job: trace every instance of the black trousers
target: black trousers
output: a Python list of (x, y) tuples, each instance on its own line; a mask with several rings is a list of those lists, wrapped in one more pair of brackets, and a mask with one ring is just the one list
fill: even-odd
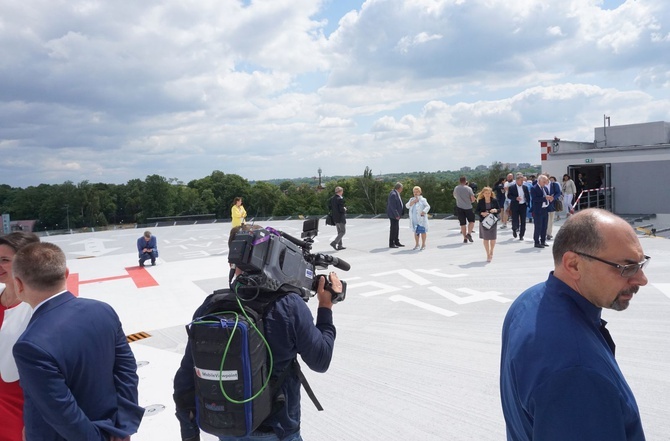
[(546, 241), (546, 235), (548, 224), (548, 212), (546, 208), (541, 208), (539, 209), (533, 209), (533, 221), (535, 230), (533, 235), (535, 244), (539, 243), (544, 244)]
[(527, 204), (512, 204), (510, 208), (512, 220), (512, 227), (513, 231), (517, 231), (522, 238), (525, 234), (526, 224)]
[(399, 240), (399, 219), (389, 218), (390, 222), (390, 227), (389, 246), (397, 245), (400, 243)]

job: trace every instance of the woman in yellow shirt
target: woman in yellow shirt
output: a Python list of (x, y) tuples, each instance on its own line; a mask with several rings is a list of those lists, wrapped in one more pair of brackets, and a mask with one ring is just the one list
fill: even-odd
[(245, 209), (242, 205), (242, 198), (237, 196), (234, 200), (234, 203), (231, 209), (232, 227), (236, 227), (245, 224), (245, 219), (247, 214)]

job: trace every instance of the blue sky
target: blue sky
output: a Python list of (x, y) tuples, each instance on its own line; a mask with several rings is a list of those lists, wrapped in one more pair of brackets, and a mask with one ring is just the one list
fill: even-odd
[(663, 0), (523, 0), (512, 2), (505, 0), (272, 0), (256, 1), (206, 0), (176, 2), (119, 0), (114, 2), (25, 0), (0, 4), (0, 183), (19, 187), (64, 181), (121, 183), (155, 174), (187, 182), (220, 170), (254, 180), (313, 176), (320, 166), (325, 176), (361, 174), (367, 165), (376, 173), (448, 170), (500, 161), (539, 163), (538, 139), (554, 138), (589, 141), (607, 113), (613, 125), (670, 120), (670, 4)]

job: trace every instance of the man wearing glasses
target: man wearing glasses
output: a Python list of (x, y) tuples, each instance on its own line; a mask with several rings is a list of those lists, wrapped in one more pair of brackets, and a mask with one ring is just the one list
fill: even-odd
[(615, 345), (601, 318), (602, 307), (620, 311), (627, 308), (633, 296), (647, 281), (643, 270), (650, 258), (644, 254), (635, 232), (629, 224), (615, 215), (601, 209), (586, 209), (569, 218), (556, 235), (553, 247), (554, 270), (546, 281), (527, 290), (518, 297), (509, 309), (503, 324), (500, 386), (502, 405), (509, 440), (645, 440), (636, 400), (615, 360)]

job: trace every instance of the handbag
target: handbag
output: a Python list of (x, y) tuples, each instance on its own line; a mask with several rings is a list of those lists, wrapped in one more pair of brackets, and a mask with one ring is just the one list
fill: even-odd
[(560, 198), (554, 200), (554, 204), (555, 210), (558, 212), (562, 212), (564, 209), (563, 202)]
[(331, 226), (335, 226), (335, 223), (333, 217), (331, 213), (329, 213), (326, 217), (325, 224)]
[(494, 214), (490, 213), (481, 221), (481, 225), (486, 229), (490, 229), (498, 222), (498, 218)]

